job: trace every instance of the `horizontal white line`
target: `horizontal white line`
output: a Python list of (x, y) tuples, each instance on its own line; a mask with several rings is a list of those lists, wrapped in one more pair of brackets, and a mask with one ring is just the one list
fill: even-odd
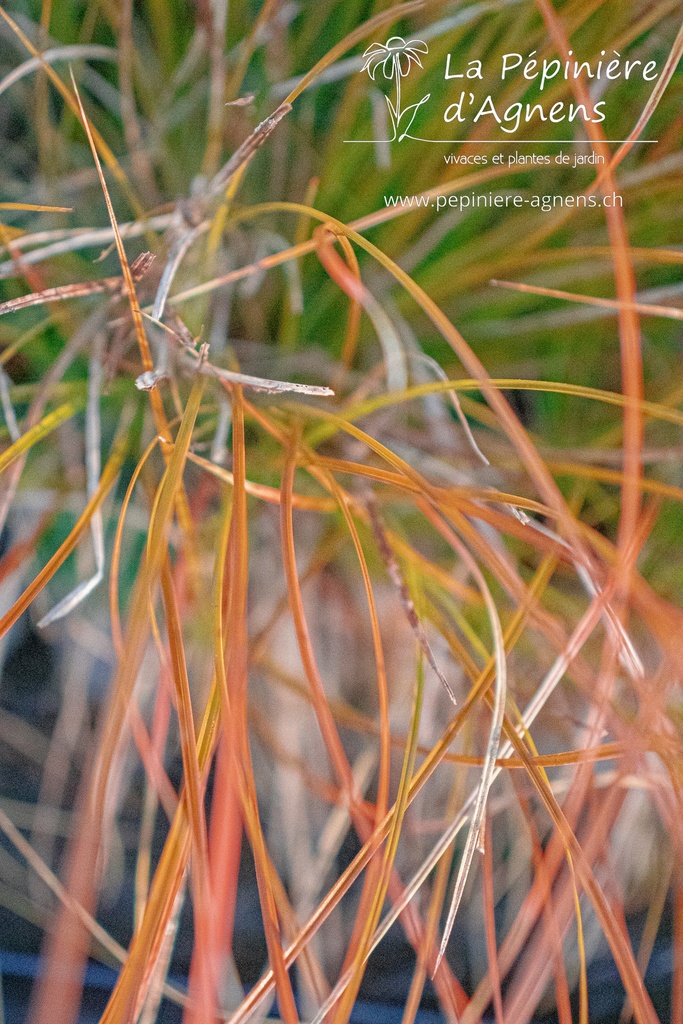
[[(500, 143), (509, 144), (591, 144), (591, 140), (550, 140), (546, 139), (530, 140), (500, 139), (495, 140), (452, 140), (452, 144)], [(639, 140), (617, 139), (606, 139), (598, 141), (613, 144), (624, 144), (630, 141), (634, 144), (655, 144), (660, 140)], [(440, 140), (418, 140), (421, 141), (442, 141)]]
[[(589, 140), (579, 140), (573, 139), (569, 140), (543, 139), (530, 140), (504, 139), (468, 139), (454, 140), (424, 139), (407, 136), (411, 141), (436, 144), (449, 145), (478, 144), (515, 144), (519, 145), (528, 144), (594, 144)], [(598, 141), (610, 144), (625, 144), (629, 142), (633, 145), (644, 144), (657, 144), (659, 140), (604, 139)], [(387, 142), (396, 140), (353, 140), (342, 140), (347, 143), (374, 144), (378, 141)]]

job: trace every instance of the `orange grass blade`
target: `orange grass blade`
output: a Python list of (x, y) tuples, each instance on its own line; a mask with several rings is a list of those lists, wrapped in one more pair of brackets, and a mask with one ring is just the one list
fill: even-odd
[(334, 723), (316, 663), (309, 630), (306, 621), (296, 563), (292, 513), (292, 497), (296, 457), (296, 447), (292, 445), (282, 478), (280, 517), (283, 559), (287, 582), (290, 607), (295, 627), (299, 649), (307, 679), (311, 688), (318, 724), (338, 781), (351, 797), (353, 790), (353, 781), (351, 771)]
[(88, 121), (72, 71), (71, 79), (76, 98), (79, 117), (86, 133), (97, 171), (115, 238), (116, 246), (122, 270), (126, 293), (128, 297), (143, 365), (144, 370), (151, 370), (153, 365), (135, 289), (132, 273), (127, 258), (111, 200), (102, 169), (92, 127)]
[[(624, 463), (625, 477), (622, 489), (618, 531), (618, 546), (620, 565), (619, 595), (627, 593), (627, 580), (631, 568), (623, 552), (632, 549), (631, 542), (637, 530), (642, 498), (638, 483), (642, 474), (643, 418), (636, 404), (644, 398), (642, 343), (638, 313), (630, 307), (636, 302), (636, 281), (629, 250), (629, 239), (624, 212), (620, 205), (612, 203), (605, 210), (605, 218), (613, 255), (614, 278), (617, 297), (623, 304), (618, 315), (623, 393), (630, 401), (624, 408)], [(554, 46), (563, 59), (572, 48), (562, 20), (549, 0), (535, 0)], [(610, 162), (611, 154), (601, 125), (589, 119), (585, 126), (594, 152), (602, 157), (605, 164), (601, 179), (602, 187), (617, 194), (617, 185)], [(571, 78), (571, 87), (578, 102), (590, 110), (591, 100), (586, 76)]]
[(157, 436), (150, 443), (138, 462), (132, 475), (122, 502), (117, 524), (112, 550), (110, 569), (109, 601), (113, 643), (119, 662), (124, 657), (123, 633), (121, 627), (119, 600), (119, 586), (120, 564), (123, 532), (125, 524), (126, 514), (136, 485), (140, 475), (149, 457), (159, 441)]
[(485, 932), (490, 979), (493, 992), (493, 1000), (496, 1024), (505, 1024), (502, 998), (500, 973), (498, 963), (498, 954), (496, 938), (495, 913), (495, 900), (493, 878), (493, 863), (491, 834), (492, 826), (491, 816), (487, 816), (486, 823), (486, 834), (483, 841), (484, 851), (482, 874), (483, 882)]
[(197, 759), (196, 740), (191, 696), (180, 621), (168, 556), (162, 559), (161, 579), (175, 692), (184, 780), (183, 793), (192, 841), (192, 855), (191, 859), (196, 946), (200, 957), (199, 1006), (200, 1019), (209, 1019), (215, 1012), (216, 987), (217, 979), (213, 977), (215, 966), (208, 957), (213, 903), (209, 878), (208, 847), (200, 767)]
[(635, 301), (631, 303), (625, 301), (602, 298), (521, 283), (492, 279), (489, 283), (493, 286), (516, 291), (527, 294), (532, 294), (615, 310), (618, 314), (620, 309), (628, 309), (646, 315), (659, 316), (672, 319), (683, 320), (683, 310), (673, 307), (648, 304)]

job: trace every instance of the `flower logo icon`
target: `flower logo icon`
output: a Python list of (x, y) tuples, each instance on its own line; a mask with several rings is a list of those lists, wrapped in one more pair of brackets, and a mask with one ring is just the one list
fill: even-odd
[(402, 107), (401, 92), (401, 80), (408, 75), (413, 63), (423, 68), (420, 56), (428, 53), (428, 45), (420, 39), (406, 40), (399, 36), (393, 36), (383, 44), (375, 42), (368, 47), (363, 54), (364, 62), (362, 69), (374, 82), (377, 71), (381, 68), (385, 79), (394, 81), (396, 94), (395, 103), (387, 96), (385, 97), (391, 118), (394, 139), (402, 140), (407, 136), (418, 109), (429, 98), (430, 94), (426, 95), (417, 103)]
[(364, 51), (365, 64), (361, 70), (368, 71), (370, 77), (374, 80), (377, 68), (381, 66), (387, 79), (407, 76), (413, 61), (422, 67), (419, 55), (428, 53), (428, 46), (422, 41), (418, 39), (406, 41), (400, 36), (390, 37), (385, 44), (374, 43)]

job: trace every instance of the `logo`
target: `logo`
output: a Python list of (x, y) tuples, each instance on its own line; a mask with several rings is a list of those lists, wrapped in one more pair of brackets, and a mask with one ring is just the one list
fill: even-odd
[[(389, 144), (407, 139), (422, 143), (459, 144), (517, 143), (522, 144), (561, 143), (590, 143), (591, 133), (586, 128), (606, 121), (606, 98), (594, 102), (587, 90), (589, 81), (640, 80), (653, 83), (660, 75), (656, 61), (623, 59), (615, 49), (615, 59), (608, 59), (606, 50), (601, 50), (599, 58), (581, 61), (570, 49), (564, 57), (536, 58), (536, 49), (527, 54), (511, 52), (491, 57), (492, 66), (485, 71), (482, 59), (470, 59), (458, 65), (449, 52), (446, 57), (443, 81), (459, 83), (454, 86), (447, 86), (441, 98), (435, 93), (435, 104), (446, 104), (436, 111), (436, 121), (454, 128), (460, 138), (424, 137), (413, 126), (419, 111), (433, 94), (428, 92), (419, 101), (403, 106), (403, 83), (415, 66), (423, 69), (423, 59), (430, 49), (422, 39), (391, 36), (386, 43), (371, 43), (362, 55), (360, 73), (367, 73), (374, 84), (382, 82), (386, 88), (372, 92), (374, 138), (344, 140), (348, 142), (375, 143), (382, 151), (382, 157), (388, 167)], [(583, 101), (569, 83), (582, 79), (587, 99)], [(510, 102), (508, 84), (516, 81), (521, 98)], [(571, 99), (556, 99), (550, 88), (556, 91), (562, 82)], [(561, 138), (555, 136), (555, 125), (565, 124)], [(641, 144), (654, 144), (655, 140), (632, 139)], [(481, 123), (484, 129), (473, 137), (473, 130)], [(584, 138), (575, 134), (576, 128), (584, 128)], [(625, 139), (607, 139), (608, 142), (623, 143)], [(550, 129), (550, 137), (544, 137), (546, 124)], [(533, 137), (527, 136), (527, 125)]]
[(363, 54), (364, 62), (361, 71), (366, 72), (374, 82), (380, 69), (384, 78), (388, 81), (393, 81), (395, 97), (393, 103), (389, 95), (384, 96), (388, 109), (392, 131), (391, 138), (383, 141), (401, 141), (408, 136), (418, 110), (430, 97), (429, 93), (416, 103), (402, 107), (402, 79), (406, 78), (410, 72), (413, 64), (423, 68), (420, 56), (428, 54), (428, 45), (420, 39), (406, 40), (399, 36), (393, 36), (383, 44), (375, 42), (368, 47)]

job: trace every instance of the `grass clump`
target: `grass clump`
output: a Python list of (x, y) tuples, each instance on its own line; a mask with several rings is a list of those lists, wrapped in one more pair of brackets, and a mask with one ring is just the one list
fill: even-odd
[[(496, 3), (236, 3), (18, 3), (1, 10), (0, 113), (4, 133), (0, 329), (2, 608), (4, 674), (0, 737), (8, 798), (0, 807), (0, 899), (6, 919), (30, 922), (25, 947), (42, 951), (28, 1019), (68, 1024), (87, 1011), (82, 970), (90, 957), (116, 968), (101, 1021), (250, 1021), (276, 1005), (281, 1019), (346, 1022), (388, 974), (407, 1024), (431, 1004), (449, 1020), (519, 1023), (552, 1011), (559, 1021), (682, 1019), (680, 835), (681, 432), (679, 235), (681, 36), (675, 3)], [(541, 169), (500, 159), (483, 123), (463, 127), (451, 150), (481, 159), (469, 165), (444, 161), (442, 116), (452, 89), (442, 67), (497, 66), (505, 53), (568, 54), (617, 51), (661, 68), (651, 94), (622, 79), (609, 88), (610, 129), (562, 125), (521, 125), (518, 150), (551, 156)], [(483, 206), (461, 197), (536, 193), (553, 197), (619, 195), (622, 203)], [(596, 973), (608, 958), (617, 966), (616, 1018), (592, 1007)], [(548, 99), (589, 103), (587, 78), (557, 80)], [(671, 977), (653, 985), (646, 970), (673, 949)], [(490, 79), (492, 101), (504, 106), (516, 98), (513, 84)], [(554, 158), (561, 149), (604, 158), (568, 167)]]

